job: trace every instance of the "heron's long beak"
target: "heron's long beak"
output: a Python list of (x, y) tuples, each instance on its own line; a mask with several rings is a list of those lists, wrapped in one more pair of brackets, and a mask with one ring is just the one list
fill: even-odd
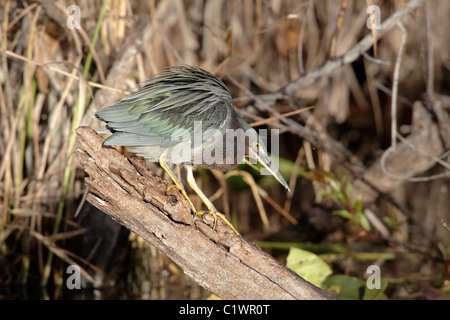
[(254, 152), (254, 151), (250, 149), (249, 156), (255, 159), (265, 167), (289, 192), (291, 190), (290, 189), (287, 183), (279, 171), (276, 165), (266, 153), (259, 152)]

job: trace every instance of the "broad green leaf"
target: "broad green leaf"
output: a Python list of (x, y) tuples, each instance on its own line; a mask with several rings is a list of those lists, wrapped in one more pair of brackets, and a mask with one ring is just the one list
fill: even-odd
[(336, 276), (331, 276), (324, 280), (322, 284), (322, 288), (340, 300), (359, 300), (363, 299), (365, 291), (365, 282), (357, 278), (344, 275), (334, 275)]
[(369, 289), (367, 286), (365, 289), (365, 293), (363, 299), (364, 300), (386, 300), (388, 299), (384, 292), (388, 286), (388, 282), (382, 279), (380, 279), (380, 289)]
[(357, 278), (344, 275), (335, 275), (329, 277), (323, 281), (322, 286), (323, 289), (332, 294), (341, 300), (375, 300), (388, 299), (384, 293), (388, 283), (386, 281), (380, 280), (380, 289), (369, 289), (366, 284), (366, 281)]
[(297, 248), (291, 248), (287, 257), (286, 266), (295, 272), (303, 278), (308, 281), (315, 285), (320, 287), (324, 279), (332, 273), (330, 266), (321, 258), (315, 254), (311, 252)]

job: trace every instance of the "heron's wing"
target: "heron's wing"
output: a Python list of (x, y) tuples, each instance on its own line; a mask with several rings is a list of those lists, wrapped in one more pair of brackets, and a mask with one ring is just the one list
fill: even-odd
[(157, 145), (168, 147), (190, 138), (193, 142), (201, 133), (203, 140), (212, 136), (211, 129), (208, 136), (204, 135), (210, 128), (217, 129), (222, 127), (230, 114), (229, 109), (234, 108), (230, 93), (219, 79), (202, 70), (188, 67), (178, 67), (149, 80), (141, 85), (139, 90), (119, 101), (109, 107), (97, 112), (96, 116), (107, 123), (106, 128), (101, 131), (113, 133), (104, 143), (108, 145), (142, 146)]

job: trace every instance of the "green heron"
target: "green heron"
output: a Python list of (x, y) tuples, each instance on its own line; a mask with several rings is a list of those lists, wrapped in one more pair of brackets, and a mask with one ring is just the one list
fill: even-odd
[[(140, 84), (135, 91), (121, 100), (96, 113), (97, 118), (107, 124), (97, 132), (112, 134), (105, 140), (104, 145), (128, 146), (129, 150), (143, 157), (150, 162), (158, 162), (169, 175), (182, 194), (188, 201), (195, 213), (201, 215), (207, 212), (213, 215), (215, 228), (218, 216), (222, 219), (239, 235), (235, 229), (215, 207), (197, 185), (193, 176), (192, 163), (207, 168), (225, 171), (236, 167), (246, 156), (259, 162), (289, 191), (287, 183), (269, 156), (263, 142), (256, 131), (244, 120), (237, 113), (229, 90), (219, 78), (200, 68), (188, 66), (169, 67), (168, 69)], [(210, 211), (198, 211), (189, 198), (180, 180), (169, 167), (168, 163), (185, 165), (187, 172), (187, 182), (200, 197)]]

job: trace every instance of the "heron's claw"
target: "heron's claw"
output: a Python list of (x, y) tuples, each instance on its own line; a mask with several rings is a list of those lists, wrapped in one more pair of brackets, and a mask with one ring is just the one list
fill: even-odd
[(181, 193), (187, 200), (196, 214), (200, 216), (203, 216), (203, 214), (208, 213), (212, 215), (214, 219), (213, 230), (215, 230), (217, 222), (218, 217), (222, 219), (236, 234), (236, 235), (240, 236), (239, 232), (235, 229), (231, 223), (227, 220), (225, 216), (216, 210), (212, 210), (214, 207), (211, 208), (207, 207), (211, 210), (207, 211), (196, 210), (195, 207), (190, 199), (187, 194), (185, 190), (182, 186), (175, 184), (174, 184), (167, 187), (166, 192), (173, 188), (177, 188)]
[(170, 189), (175, 188), (179, 190), (182, 195), (189, 203), (191, 207), (194, 212), (198, 212), (197, 211), (195, 207), (190, 199), (187, 194), (184, 188), (185, 187), (183, 187), (179, 185), (175, 184), (167, 187), (166, 192), (167, 193)]
[(181, 191), (183, 188), (180, 187), (174, 184), (169, 186), (168, 186), (166, 190), (166, 193), (170, 190), (175, 187), (176, 188)]
[(222, 219), (235, 233), (236, 235), (240, 236), (239, 232), (235, 229), (233, 225), (228, 221), (224, 215), (217, 211), (196, 211), (197, 215), (203, 216), (203, 214), (207, 213), (212, 215), (214, 220), (213, 229), (214, 231), (217, 223), (217, 219), (218, 217)]

